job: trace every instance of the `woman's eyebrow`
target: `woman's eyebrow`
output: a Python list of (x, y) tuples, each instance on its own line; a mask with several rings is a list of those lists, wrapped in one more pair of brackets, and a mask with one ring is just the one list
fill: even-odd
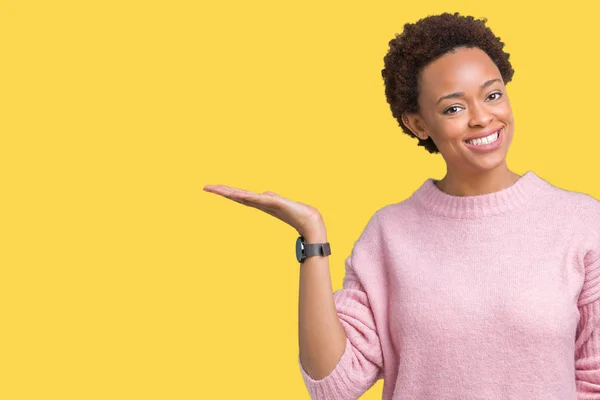
[[(460, 97), (464, 95), (464, 92), (455, 92), (450, 94), (440, 97), (436, 103), (436, 105), (440, 103), (444, 99)], [(498, 78), (494, 78), (485, 82), (481, 85), (481, 89), (485, 88), (497, 81), (502, 81)]]

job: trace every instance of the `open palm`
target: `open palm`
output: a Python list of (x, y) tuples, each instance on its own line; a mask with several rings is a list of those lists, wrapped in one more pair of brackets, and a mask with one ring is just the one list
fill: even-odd
[(221, 185), (206, 185), (203, 190), (217, 194), (247, 206), (256, 208), (281, 220), (296, 229), (301, 235), (305, 234), (307, 230), (322, 222), (322, 217), (318, 210), (312, 206), (283, 197), (272, 191), (266, 191), (261, 194), (237, 188)]

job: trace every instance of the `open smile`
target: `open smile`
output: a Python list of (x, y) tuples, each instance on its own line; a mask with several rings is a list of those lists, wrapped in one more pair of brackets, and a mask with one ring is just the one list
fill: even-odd
[(497, 149), (503, 141), (504, 126), (497, 131), (489, 135), (484, 138), (477, 139), (469, 141), (464, 141), (465, 146), (473, 150), (481, 152), (485, 152)]

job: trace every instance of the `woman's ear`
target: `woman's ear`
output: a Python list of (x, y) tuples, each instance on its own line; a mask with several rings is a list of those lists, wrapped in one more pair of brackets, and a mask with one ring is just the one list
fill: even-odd
[(429, 135), (425, 126), (421, 118), (418, 114), (408, 113), (402, 113), (402, 120), (405, 126), (414, 134), (419, 138), (423, 140), (428, 139)]

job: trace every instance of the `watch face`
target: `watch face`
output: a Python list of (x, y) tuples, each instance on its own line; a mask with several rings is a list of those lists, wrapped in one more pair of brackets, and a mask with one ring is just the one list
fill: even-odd
[(299, 236), (296, 242), (296, 255), (297, 261), (302, 262), (302, 261), (305, 257), (304, 253), (304, 249), (303, 238)]

